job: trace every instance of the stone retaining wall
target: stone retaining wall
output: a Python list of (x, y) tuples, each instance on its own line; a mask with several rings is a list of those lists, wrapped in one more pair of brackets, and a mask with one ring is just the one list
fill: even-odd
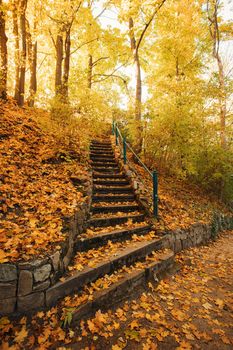
[(45, 293), (48, 288), (55, 284), (58, 280), (65, 272), (74, 252), (74, 246), (77, 235), (82, 233), (85, 229), (88, 216), (90, 211), (92, 186), (91, 177), (85, 184), (85, 197), (84, 201), (75, 211), (74, 215), (68, 218), (64, 221), (63, 230), (66, 240), (55, 246), (60, 246), (60, 249), (56, 249), (52, 254), (45, 257), (44, 258), (26, 262), (6, 263), (0, 264), (0, 314), (4, 315), (19, 312), (25, 312), (45, 306)]
[(233, 230), (233, 216), (231, 217), (223, 216), (225, 215), (215, 213), (213, 217), (212, 222), (209, 224), (196, 223), (192, 225), (186, 229), (179, 229), (165, 233), (163, 247), (171, 249), (176, 253), (177, 253), (185, 249), (205, 244), (212, 239), (215, 239), (218, 233), (223, 230)]

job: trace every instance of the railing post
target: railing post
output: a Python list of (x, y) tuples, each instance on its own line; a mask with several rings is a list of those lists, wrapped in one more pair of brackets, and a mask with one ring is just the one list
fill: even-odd
[(127, 150), (127, 146), (125, 137), (124, 136), (123, 143), (123, 154), (124, 164), (126, 164), (127, 160), (127, 155), (126, 154)]
[(116, 134), (115, 133), (115, 121), (113, 121), (112, 124), (112, 135)]
[(116, 143), (116, 147), (118, 144), (118, 138), (119, 134), (118, 136), (118, 130), (117, 125), (115, 125), (115, 129)]
[(156, 171), (153, 171), (153, 213), (156, 218), (158, 217), (158, 175)]

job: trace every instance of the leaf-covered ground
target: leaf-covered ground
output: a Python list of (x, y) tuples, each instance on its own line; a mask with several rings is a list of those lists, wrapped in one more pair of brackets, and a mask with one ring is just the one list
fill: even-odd
[(231, 350), (233, 346), (233, 273), (232, 269), (233, 259), (233, 231), (228, 231), (223, 233), (217, 241), (211, 243), (207, 246), (190, 249), (178, 255), (177, 260), (180, 265), (180, 271), (173, 276), (169, 276), (157, 285), (149, 284), (149, 290), (129, 301), (122, 303), (113, 310), (106, 312), (98, 311), (95, 316), (73, 327), (62, 328), (62, 323), (77, 306), (89, 299), (95, 290), (103, 289), (118, 280), (118, 275), (128, 268), (122, 269), (110, 276), (105, 276), (86, 288), (82, 296), (67, 297), (55, 307), (45, 312), (39, 312), (31, 318), (24, 317), (19, 320), (10, 320), (6, 317), (0, 319), (1, 350), (17, 350), (26, 349), (62, 349), (109, 350), (132, 349), (152, 350), (156, 349), (169, 350), (175, 349), (179, 350), (204, 349)]
[(70, 180), (71, 175), (85, 176), (86, 172), (85, 168), (71, 159), (67, 163), (62, 150), (62, 145), (58, 145), (56, 139), (51, 132), (41, 129), (36, 120), (39, 112), (19, 109), (12, 104), (0, 105), (1, 118), (0, 129), (0, 166), (1, 170), (0, 185), (0, 263), (22, 259), (27, 260), (34, 256), (41, 256), (48, 253), (52, 248), (65, 239), (62, 229), (62, 218), (72, 215), (74, 209), (83, 199), (82, 193), (77, 191)]

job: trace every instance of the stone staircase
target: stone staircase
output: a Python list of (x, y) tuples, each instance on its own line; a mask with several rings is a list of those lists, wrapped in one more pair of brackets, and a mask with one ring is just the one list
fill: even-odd
[[(46, 306), (52, 306), (61, 298), (76, 293), (80, 293), (85, 286), (108, 274), (116, 277), (119, 270), (121, 273), (117, 281), (94, 295), (92, 300), (80, 305), (73, 314), (74, 321), (93, 312), (99, 308), (106, 308), (127, 297), (139, 286), (145, 286), (148, 279), (155, 279), (172, 265), (174, 256), (173, 252), (163, 249), (163, 237), (157, 236), (152, 224), (137, 201), (134, 190), (130, 183), (130, 181), (121, 169), (115, 157), (111, 143), (109, 139), (104, 141), (92, 141), (90, 148), (90, 160), (93, 173), (93, 191), (91, 211), (87, 231), (79, 236), (75, 243), (76, 254), (66, 276), (46, 291)], [(125, 272), (122, 276), (122, 271), (125, 266)]]

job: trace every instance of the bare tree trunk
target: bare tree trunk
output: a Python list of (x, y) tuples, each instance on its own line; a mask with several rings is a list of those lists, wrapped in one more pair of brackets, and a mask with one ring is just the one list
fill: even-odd
[(87, 85), (90, 90), (92, 87), (92, 78), (93, 62), (93, 57), (90, 53), (89, 55), (88, 60), (88, 65), (87, 80)]
[(15, 43), (14, 61), (15, 65), (15, 86), (14, 97), (17, 102), (19, 98), (19, 71), (20, 69), (19, 64), (20, 60), (19, 49), (19, 37), (18, 18), (18, 4), (17, 0), (15, 0), (13, 4), (13, 8), (12, 12), (13, 18), (13, 31)]
[[(36, 73), (37, 67), (37, 41), (33, 42), (30, 30), (29, 22), (27, 20), (27, 43), (28, 55), (30, 74), (29, 93), (28, 103), (29, 107), (33, 107), (34, 106), (35, 96), (37, 89), (37, 77)], [(35, 23), (34, 25), (34, 30), (35, 28)]]
[(227, 111), (226, 104), (226, 91), (224, 75), (224, 70), (222, 60), (219, 54), (217, 54), (216, 57), (218, 65), (219, 75), (219, 79), (220, 95), (219, 99), (220, 105), (220, 126), (221, 142), (221, 146), (224, 148), (226, 148), (227, 144), (226, 139), (226, 115)]
[(136, 87), (135, 106), (135, 114), (136, 120), (140, 122), (141, 120), (141, 108), (142, 90), (141, 73), (141, 69), (139, 56), (140, 55), (136, 54), (134, 59), (135, 59), (136, 77)]
[(210, 23), (210, 33), (213, 43), (213, 56), (216, 60), (218, 65), (218, 75), (220, 95), (219, 97), (220, 111), (220, 139), (222, 148), (227, 148), (226, 131), (226, 115), (227, 111), (226, 104), (226, 87), (224, 73), (224, 69), (222, 59), (219, 53), (220, 36), (218, 22), (218, 12), (220, 4), (218, 0), (214, 0), (212, 1), (207, 1), (208, 18)]
[(68, 85), (69, 79), (70, 61), (70, 50), (71, 46), (70, 33), (70, 28), (66, 31), (65, 46), (65, 51), (64, 66), (63, 75), (62, 90), (62, 94), (64, 98), (65, 101), (68, 101)]
[(29, 103), (29, 107), (33, 107), (34, 105), (35, 99), (35, 95), (37, 91), (37, 41), (35, 41), (32, 46), (32, 60), (30, 70), (30, 84), (29, 88), (30, 90)]
[[(8, 99), (7, 98), (7, 62), (8, 58), (7, 53), (7, 38), (5, 30), (5, 15), (3, 11), (1, 9), (0, 14), (0, 51), (1, 51), (0, 55), (1, 59), (0, 76), (1, 83), (0, 84), (0, 98), (4, 100)], [(0, 0), (0, 7), (2, 4), (2, 0)]]
[(24, 102), (25, 88), (25, 83), (26, 63), (27, 50), (26, 37), (26, 16), (27, 0), (21, 0), (20, 3), (20, 24), (21, 44), (20, 60), (19, 77), (19, 92), (18, 101), (17, 101), (19, 106), (23, 106)]
[(62, 35), (58, 34), (56, 40), (56, 63), (55, 82), (55, 95), (57, 96), (61, 94), (62, 86), (62, 70), (63, 52), (63, 39)]
[(141, 70), (140, 60), (138, 50), (136, 45), (136, 41), (134, 31), (134, 23), (132, 17), (130, 17), (129, 20), (129, 31), (131, 46), (131, 50), (134, 58), (135, 70), (136, 77), (135, 102), (135, 113), (136, 135), (136, 144), (135, 148), (138, 153), (140, 153), (142, 149), (142, 135), (141, 114), (141, 107), (142, 91)]

